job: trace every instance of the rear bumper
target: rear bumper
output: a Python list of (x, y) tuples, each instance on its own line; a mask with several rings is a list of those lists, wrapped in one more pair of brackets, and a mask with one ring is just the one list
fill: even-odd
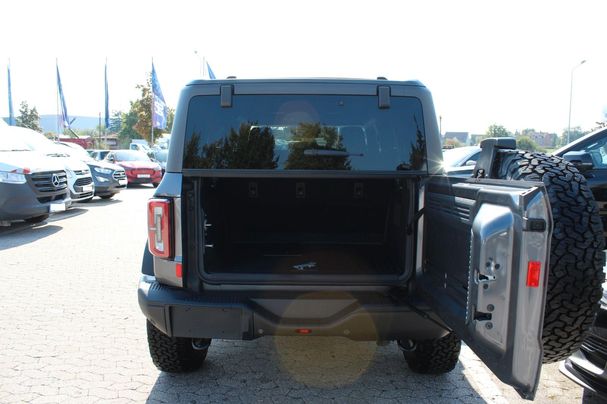
[(604, 296), (601, 307), (589, 334), (582, 344), (581, 348), (560, 364), (560, 371), (576, 383), (589, 390), (600, 395), (607, 401), (607, 309)]
[(268, 335), (296, 336), (302, 334), (296, 330), (309, 329), (309, 336), (341, 336), (356, 340), (433, 339), (444, 336), (447, 331), (434, 322), (423, 318), (418, 312), (422, 311), (430, 315), (430, 310), (415, 302), (416, 311), (410, 307), (378, 293), (349, 294), (341, 293), (324, 294), (316, 293), (298, 295), (281, 293), (243, 293), (195, 293), (157, 283), (153, 276), (143, 275), (139, 283), (138, 298), (140, 307), (145, 316), (159, 329), (170, 336), (200, 338), (215, 338), (239, 340), (249, 340)]

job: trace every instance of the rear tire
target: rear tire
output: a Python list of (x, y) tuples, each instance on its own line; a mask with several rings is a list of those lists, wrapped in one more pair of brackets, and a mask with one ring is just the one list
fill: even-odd
[(500, 156), (498, 178), (513, 180), (537, 181), (543, 182), (548, 192), (553, 218), (553, 230), (551, 242), (548, 284), (543, 330), (544, 363), (552, 363), (565, 358), (578, 349), (593, 322), (602, 293), (604, 254), (604, 240), (602, 224), (594, 198), (584, 178), (574, 166), (559, 157), (546, 155), (542, 153), (517, 151), (501, 151)]
[(45, 215), (41, 215), (25, 219), (26, 222), (28, 223), (35, 224), (40, 223), (48, 219), (49, 215), (47, 214)]
[[(192, 343), (192, 338), (170, 337), (163, 333), (147, 320), (147, 336), (150, 355), (155, 366), (160, 370), (165, 372), (178, 373), (189, 372), (197, 370), (202, 364), (207, 356), (208, 348), (204, 349), (194, 349)], [(208, 340), (209, 345), (211, 340)]]
[[(461, 341), (454, 333), (450, 333), (443, 337), (435, 340), (430, 340), (414, 341), (416, 347), (412, 350), (403, 350), (404, 357), (409, 367), (413, 372), (423, 374), (440, 374), (447, 373), (453, 370), (457, 364), (461, 347)], [(402, 342), (398, 345), (404, 345)]]

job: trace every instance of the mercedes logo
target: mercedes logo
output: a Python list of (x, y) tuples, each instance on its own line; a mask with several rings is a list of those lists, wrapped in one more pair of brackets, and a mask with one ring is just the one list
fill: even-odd
[(58, 175), (56, 174), (52, 174), (51, 181), (54, 187), (57, 188), (60, 186), (60, 180)]

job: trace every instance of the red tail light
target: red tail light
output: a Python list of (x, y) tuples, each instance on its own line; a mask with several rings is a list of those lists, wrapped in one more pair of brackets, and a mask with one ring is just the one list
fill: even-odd
[(527, 287), (539, 287), (541, 270), (541, 262), (537, 261), (529, 261), (528, 264), (527, 280), (526, 283)]
[(168, 199), (151, 199), (148, 203), (148, 244), (150, 252), (155, 256), (161, 258), (167, 258), (171, 257), (173, 253), (172, 248), (172, 226), (173, 222), (172, 217), (171, 201)]

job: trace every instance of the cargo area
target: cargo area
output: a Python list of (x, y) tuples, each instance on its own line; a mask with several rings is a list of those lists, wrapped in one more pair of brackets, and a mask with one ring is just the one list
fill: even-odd
[(331, 282), (332, 279), (377, 282), (402, 280), (412, 266), (412, 236), (407, 234), (407, 227), (413, 214), (413, 180), (400, 178), (363, 179), (237, 178), (197, 178), (195, 188), (202, 210), (198, 220), (204, 233), (200, 267), (203, 277), (247, 282), (298, 281)]

